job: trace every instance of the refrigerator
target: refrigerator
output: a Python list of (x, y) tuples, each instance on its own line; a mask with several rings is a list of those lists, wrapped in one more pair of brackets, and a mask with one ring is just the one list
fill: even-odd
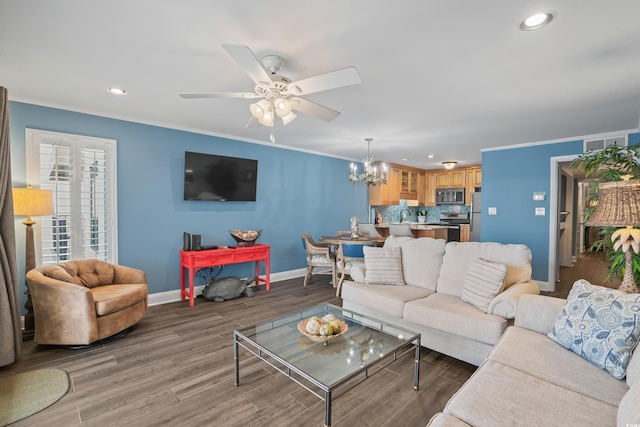
[(482, 209), (482, 192), (472, 192), (471, 195), (471, 201), (470, 206), (471, 210), (470, 215), (470, 230), (469, 241), (474, 242), (479, 242), (480, 240), (481, 215)]

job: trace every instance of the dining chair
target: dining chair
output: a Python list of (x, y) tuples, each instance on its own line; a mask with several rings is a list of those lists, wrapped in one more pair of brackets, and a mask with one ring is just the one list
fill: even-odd
[(304, 233), (301, 237), (303, 246), (307, 254), (307, 260), (308, 268), (303, 283), (305, 287), (312, 274), (331, 274), (331, 284), (336, 288), (336, 266), (335, 255), (332, 253), (330, 244), (315, 242), (309, 233)]
[(337, 282), (336, 296), (340, 296), (342, 284), (346, 276), (349, 275), (352, 267), (357, 264), (364, 264), (364, 257), (363, 246), (375, 246), (375, 244), (349, 243), (341, 242), (338, 246), (336, 254), (336, 267), (338, 284)]
[(371, 237), (379, 237), (381, 236), (374, 224), (370, 223), (360, 223), (358, 228), (360, 236)]
[(413, 235), (409, 224), (390, 224), (389, 227), (389, 235), (392, 236), (406, 236), (413, 237)]

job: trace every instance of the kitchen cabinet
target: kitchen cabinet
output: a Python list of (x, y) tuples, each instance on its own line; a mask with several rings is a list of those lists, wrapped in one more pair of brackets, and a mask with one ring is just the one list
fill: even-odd
[(426, 183), (424, 191), (424, 206), (436, 206), (436, 199), (435, 195), (436, 189), (436, 173), (425, 173), (425, 183)]
[(413, 171), (405, 170), (401, 170), (401, 193), (417, 194), (418, 178), (418, 173)]
[(435, 173), (436, 177), (436, 188), (464, 188), (466, 184), (465, 179), (465, 170), (457, 170), (453, 171), (447, 171), (439, 172)]
[(369, 186), (369, 204), (373, 206), (380, 205), (398, 205), (400, 201), (401, 170), (393, 168), (388, 170), (387, 179), (387, 184)]
[(467, 242), (469, 241), (470, 233), (470, 226), (468, 225), (461, 225), (460, 228), (460, 242)]
[(419, 206), (424, 206), (427, 202), (426, 196), (427, 186), (427, 178), (425, 173), (421, 173), (417, 175), (417, 197)]
[(482, 170), (480, 166), (475, 166), (468, 169), (466, 174), (465, 197), (465, 204), (470, 206), (471, 200), (471, 194), (478, 188), (482, 186)]

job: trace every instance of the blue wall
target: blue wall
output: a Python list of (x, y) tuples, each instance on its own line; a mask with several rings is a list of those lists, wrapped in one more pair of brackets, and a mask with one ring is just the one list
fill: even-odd
[[(521, 243), (526, 245), (532, 250), (532, 277), (540, 281), (548, 281), (549, 255), (549, 222), (551, 161), (552, 157), (581, 154), (583, 150), (583, 139), (573, 141), (491, 151), (485, 151), (482, 156), (483, 180), (482, 190), (483, 198), (481, 236), (483, 241), (492, 241), (504, 243)], [(533, 201), (533, 192), (544, 192), (548, 195), (544, 201)], [(628, 136), (629, 145), (640, 142), (640, 133), (633, 133)], [(535, 216), (535, 207), (544, 207), (546, 215), (542, 216)], [(487, 207), (497, 207), (497, 215), (491, 217), (487, 213)]]
[[(300, 269), (307, 265), (299, 236), (306, 231), (318, 236), (349, 228), (351, 216), (368, 217), (368, 194), (366, 186), (350, 184), (348, 180), (349, 161), (280, 148), (153, 126), (16, 102), (9, 102), (12, 175), (14, 188), (26, 185), (25, 128), (76, 134), (117, 140), (118, 222), (118, 241), (119, 263), (147, 271), (150, 293), (179, 289), (179, 255), (184, 231), (201, 234), (204, 245), (236, 245), (227, 230), (241, 228), (264, 228), (258, 242), (271, 245), (271, 273)], [(190, 151), (258, 159), (257, 202), (212, 202), (183, 200), (184, 151)], [(16, 220), (16, 235), (20, 272), (24, 270), (24, 218), (19, 216)], [(227, 266), (220, 277), (231, 275), (243, 277), (252, 274), (252, 264)]]

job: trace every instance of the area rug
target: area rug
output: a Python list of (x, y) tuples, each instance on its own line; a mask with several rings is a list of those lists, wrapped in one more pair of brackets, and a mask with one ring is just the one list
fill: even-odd
[(18, 374), (6, 377), (0, 378), (0, 426), (5, 426), (30, 416), (48, 407), (56, 402), (66, 394), (69, 388), (69, 378), (66, 372), (59, 369), (47, 368)]

